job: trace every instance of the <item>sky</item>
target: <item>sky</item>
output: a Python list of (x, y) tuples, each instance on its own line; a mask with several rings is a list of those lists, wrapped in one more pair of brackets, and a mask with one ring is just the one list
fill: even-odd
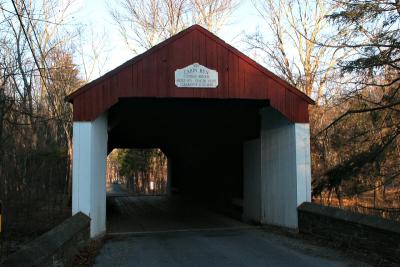
[[(108, 71), (113, 69), (131, 58), (135, 56), (122, 41), (119, 33), (108, 11), (108, 7), (107, 2), (113, 2), (110, 0), (78, 0), (76, 7), (77, 12), (74, 15), (74, 19), (84, 24), (89, 35), (90, 33), (89, 29), (92, 28), (95, 34), (102, 35), (104, 32), (104, 51), (102, 57), (102, 62), (101, 71), (94, 73), (90, 79), (94, 79)], [(221, 29), (218, 36), (241, 51), (246, 53), (245, 47), (242, 41), (245, 33), (249, 34), (255, 31), (258, 26), (263, 24), (250, 0), (241, 0), (237, 10), (233, 14), (228, 24)], [(89, 45), (83, 49), (87, 51), (91, 49)]]

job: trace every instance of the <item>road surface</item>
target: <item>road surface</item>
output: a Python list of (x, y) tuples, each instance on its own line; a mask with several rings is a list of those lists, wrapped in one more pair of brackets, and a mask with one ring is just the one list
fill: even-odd
[(108, 218), (107, 227), (109, 237), (97, 257), (94, 266), (204, 266), (208, 267), (217, 266), (308, 266), (328, 266), (369, 266), (347, 258), (336, 251), (310, 245), (300, 239), (278, 234), (264, 228), (248, 225), (241, 222), (204, 209), (191, 203), (171, 201), (165, 197), (134, 197), (126, 195), (120, 185), (112, 185), (109, 191), (108, 201), (112, 203), (111, 211), (108, 210)]

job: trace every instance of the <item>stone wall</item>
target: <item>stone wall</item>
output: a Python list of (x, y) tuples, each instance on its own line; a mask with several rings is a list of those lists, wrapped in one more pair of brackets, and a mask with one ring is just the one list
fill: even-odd
[(336, 208), (305, 202), (298, 207), (298, 221), (300, 233), (312, 236), (334, 242), (344, 248), (363, 250), (367, 253), (373, 253), (393, 262), (400, 263), (400, 223), (388, 220), (375, 216), (364, 215), (351, 212)]
[(80, 248), (86, 244), (89, 239), (90, 233), (90, 218), (82, 213), (78, 213), (69, 218), (59, 225), (26, 245), (18, 251), (8, 257), (1, 265), (5, 267), (24, 266), (28, 267), (39, 266), (55, 266), (59, 267), (64, 266), (69, 266), (73, 258), (78, 252)]

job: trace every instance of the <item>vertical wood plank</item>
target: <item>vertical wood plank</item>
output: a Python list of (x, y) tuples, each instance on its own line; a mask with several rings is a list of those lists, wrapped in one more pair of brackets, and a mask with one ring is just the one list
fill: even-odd
[(229, 73), (228, 77), (229, 85), (229, 96), (235, 98), (240, 98), (240, 92), (238, 89), (238, 80), (239, 76), (238, 63), (238, 59), (236, 55), (232, 53), (229, 53), (228, 63), (229, 65)]
[(143, 74), (142, 76), (143, 70), (143, 62), (141, 59), (137, 64), (137, 94), (133, 95), (136, 96), (145, 96), (146, 94), (144, 87), (143, 80)]
[[(193, 37), (196, 31), (192, 31), (191, 33), (186, 36), (183, 37), (177, 41), (178, 45), (176, 48), (178, 49), (178, 54), (176, 58), (175, 56), (175, 60), (177, 60), (177, 64), (182, 68), (193, 63)], [(194, 89), (192, 88), (177, 88), (175, 85), (174, 95), (180, 97), (193, 97), (194, 95)]]
[(89, 118), (88, 113), (89, 103), (90, 103), (88, 98), (86, 92), (80, 95), (82, 103), (81, 104), (80, 111), (81, 109), (82, 113), (81, 115), (83, 120), (88, 120)]
[(199, 63), (200, 55), (200, 34), (197, 32), (199, 31), (193, 31), (193, 33), (191, 33), (191, 44), (193, 49), (192, 50), (192, 62), (195, 63)]
[(127, 96), (131, 97), (137, 95), (139, 95), (138, 90), (138, 63), (136, 63), (132, 65), (132, 86), (127, 95)]
[(238, 92), (239, 96), (241, 96), (245, 94), (245, 89), (246, 91), (245, 84), (245, 69), (244, 65), (245, 63), (242, 59), (238, 59)]
[(107, 107), (111, 107), (112, 103), (112, 97), (111, 90), (112, 82), (112, 78), (110, 77), (109, 79), (105, 80), (106, 96), (106, 103)]
[[(206, 37), (203, 33), (199, 32), (198, 34), (199, 50), (199, 56), (198, 63), (208, 68), (210, 68), (207, 64), (206, 42)], [(207, 98), (208, 93), (210, 90), (214, 90), (216, 89), (204, 88), (199, 88), (197, 96), (203, 98)]]
[(79, 96), (75, 98), (73, 104), (73, 120), (76, 121), (80, 121), (81, 119), (82, 112), (81, 107), (81, 103), (80, 103), (83, 97)]
[(199, 33), (199, 63), (205, 66), (207, 66), (207, 62), (206, 39), (207, 38), (203, 33)]
[(229, 72), (228, 61), (228, 52), (225, 48), (218, 44), (217, 48), (218, 68), (219, 75), (221, 86), (220, 90), (217, 91), (215, 97), (218, 98), (223, 98), (224, 96), (228, 97), (229, 95), (228, 70)]
[(220, 83), (221, 78), (221, 74), (218, 68), (217, 44), (211, 40), (207, 37), (205, 38), (206, 46), (206, 63), (209, 68), (217, 71), (218, 73), (218, 85), (215, 89), (207, 90), (205, 96), (207, 98), (209, 98), (216, 94), (214, 91), (218, 91), (222, 90), (221, 81)]
[(148, 56), (148, 63), (147, 67), (148, 67), (144, 73), (144, 77), (147, 82), (148, 90), (148, 95), (152, 97), (156, 97), (157, 95), (157, 75), (158, 77), (157, 68), (157, 52), (155, 52)]
[(93, 90), (93, 97), (92, 101), (96, 102), (92, 104), (93, 108), (92, 115), (93, 117), (97, 117), (97, 114), (101, 114), (103, 112), (101, 112), (103, 108), (101, 104), (100, 103), (100, 95), (101, 89), (98, 85), (96, 89), (97, 90)]
[(115, 104), (118, 100), (119, 94), (120, 96), (118, 88), (119, 86), (118, 82), (118, 78), (117, 74), (116, 74), (111, 77), (111, 84), (110, 88), (111, 94), (111, 106)]
[(151, 68), (151, 60), (150, 56), (152, 55), (149, 55), (141, 60), (142, 62), (142, 71), (140, 75), (141, 75), (142, 85), (142, 90), (144, 94), (143, 95), (147, 97), (151, 96), (152, 94), (152, 88), (150, 87), (152, 78), (150, 74)]
[(166, 75), (165, 64), (163, 60), (165, 56), (164, 57), (164, 53), (165, 49), (161, 48), (160, 50), (156, 52), (156, 79), (156, 95), (159, 97), (165, 97), (166, 95), (166, 89), (165, 91), (166, 85)]
[(118, 80), (118, 94), (122, 97), (127, 96), (129, 91), (131, 90), (132, 84), (132, 66), (127, 66), (129, 67), (124, 68), (121, 72), (117, 74)]

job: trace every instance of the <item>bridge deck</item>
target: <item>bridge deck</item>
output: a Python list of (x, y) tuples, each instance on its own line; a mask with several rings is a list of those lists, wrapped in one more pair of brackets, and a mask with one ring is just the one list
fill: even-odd
[(248, 228), (248, 225), (220, 214), (211, 211), (199, 205), (193, 203), (185, 202), (177, 198), (169, 198), (165, 196), (143, 196), (139, 197), (133, 196), (114, 196), (108, 198), (107, 225), (108, 234), (123, 233), (151, 232), (201, 229), (220, 228)]

